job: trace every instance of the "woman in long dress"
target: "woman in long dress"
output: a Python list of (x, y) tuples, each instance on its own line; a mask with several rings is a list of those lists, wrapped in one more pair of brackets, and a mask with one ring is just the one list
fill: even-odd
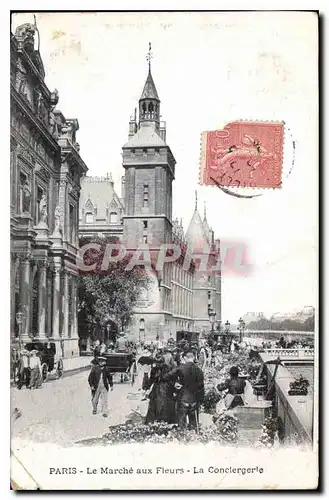
[(162, 356), (157, 358), (155, 365), (152, 367), (147, 388), (151, 389), (149, 395), (149, 405), (147, 414), (145, 419), (145, 423), (149, 423), (157, 421), (163, 421), (169, 423), (174, 423), (176, 419), (175, 412), (175, 401), (173, 396), (174, 390), (174, 384), (171, 382), (167, 382), (163, 381), (163, 377), (170, 371), (170, 366), (165, 361), (164, 357)]
[(32, 349), (29, 364), (31, 370), (30, 387), (32, 389), (40, 388), (42, 385), (41, 364), (40, 358), (37, 355), (37, 351)]

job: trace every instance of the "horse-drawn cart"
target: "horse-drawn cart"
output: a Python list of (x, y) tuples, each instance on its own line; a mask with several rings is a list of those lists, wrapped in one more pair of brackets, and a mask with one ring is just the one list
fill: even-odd
[(102, 354), (106, 359), (106, 364), (110, 369), (111, 373), (121, 373), (121, 382), (129, 380), (132, 386), (134, 384), (137, 371), (135, 354), (131, 353), (127, 352), (128, 353), (111, 352)]

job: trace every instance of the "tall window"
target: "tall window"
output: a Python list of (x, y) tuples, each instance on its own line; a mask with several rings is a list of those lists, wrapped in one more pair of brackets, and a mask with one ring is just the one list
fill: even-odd
[(94, 220), (93, 214), (91, 212), (87, 212), (85, 215), (85, 223), (88, 224), (92, 224)]
[(72, 242), (74, 237), (75, 226), (74, 213), (74, 206), (70, 204), (69, 207), (69, 224), (70, 238), (70, 242)]
[(22, 213), (23, 213), (23, 207), (24, 191), (24, 187), (26, 183), (27, 178), (26, 177), (23, 173), (20, 173), (20, 177), (19, 196), (19, 212)]
[(111, 212), (110, 215), (110, 223), (113, 224), (117, 222), (118, 220), (118, 216), (117, 212)]
[(37, 187), (37, 201), (36, 218), (36, 222), (37, 224), (40, 220), (40, 215), (41, 217), (40, 210), (40, 203), (43, 196), (43, 190), (39, 187)]
[(144, 184), (143, 195), (143, 206), (146, 207), (148, 206), (148, 185), (146, 184)]

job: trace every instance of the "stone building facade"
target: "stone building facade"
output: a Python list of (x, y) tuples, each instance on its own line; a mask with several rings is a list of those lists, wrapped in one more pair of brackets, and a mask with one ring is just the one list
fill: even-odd
[(66, 119), (62, 113), (56, 109), (59, 97), (57, 89), (51, 93), (45, 82), (45, 71), (37, 44), (39, 38), (36, 26), (31, 24), (22, 24), (11, 37), (10, 85), (11, 101), (11, 132), (10, 155), (11, 192), (10, 203), (11, 269), (11, 339), (13, 344), (18, 341), (19, 327), (16, 320), (18, 311), (24, 313), (20, 340), (24, 343), (34, 340), (55, 342), (59, 356), (70, 357), (79, 355), (77, 323), (77, 279), (76, 256), (78, 249), (78, 222), (80, 187), (80, 179), (88, 170), (80, 155), (76, 135), (79, 125), (77, 119)]
[[(149, 66), (149, 71), (139, 103), (138, 119), (137, 112), (130, 118), (128, 140), (123, 147), (123, 166), (125, 173), (122, 179), (121, 198), (115, 191), (111, 178), (85, 178), (83, 182), (80, 209), (80, 235), (89, 236), (98, 233), (119, 237), (127, 250), (133, 251), (145, 244), (154, 253), (159, 252), (161, 244), (174, 244), (180, 246), (182, 255), (191, 255), (191, 266), (183, 266), (183, 257), (173, 262), (165, 264), (161, 271), (151, 272), (152, 286), (142, 294), (136, 308), (133, 321), (128, 330), (135, 339), (167, 339), (178, 330), (209, 331), (210, 327), (209, 309), (216, 313), (216, 320), (221, 320), (221, 285), (220, 270), (211, 274), (198, 272), (192, 258), (195, 244), (206, 243), (214, 250), (216, 244), (213, 233), (209, 228), (206, 215), (202, 221), (196, 204), (195, 211), (185, 236), (181, 221), (172, 219), (172, 186), (175, 176), (175, 158), (166, 140), (166, 124), (160, 121), (160, 101)], [(111, 211), (118, 215), (111, 220)]]

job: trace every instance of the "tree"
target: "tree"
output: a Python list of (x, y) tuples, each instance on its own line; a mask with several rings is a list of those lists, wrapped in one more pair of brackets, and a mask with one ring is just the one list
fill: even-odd
[(79, 276), (79, 313), (81, 320), (90, 323), (97, 317), (103, 322), (110, 319), (115, 322), (120, 329), (127, 327), (131, 321), (137, 301), (141, 293), (142, 289), (149, 289), (151, 279), (143, 266), (136, 266), (131, 269), (126, 269), (132, 256), (131, 254), (126, 255), (116, 262), (110, 262), (104, 270), (104, 257), (108, 243), (116, 248), (111, 248), (111, 257), (119, 256), (120, 243), (117, 239), (109, 237), (105, 238), (94, 237), (90, 239), (84, 238), (80, 239), (80, 251), (82, 251), (84, 246), (91, 243), (95, 246), (99, 245), (99, 248), (90, 248), (83, 252), (83, 261), (86, 266), (94, 265), (95, 268), (91, 270), (80, 269)]

